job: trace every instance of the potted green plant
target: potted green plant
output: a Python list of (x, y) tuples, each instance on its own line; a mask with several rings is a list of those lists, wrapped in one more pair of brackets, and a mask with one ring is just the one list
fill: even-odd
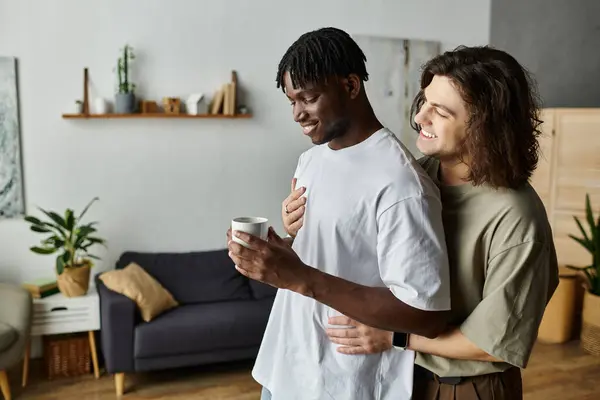
[(123, 114), (129, 113), (133, 113), (135, 109), (135, 84), (131, 82), (130, 75), (131, 67), (130, 62), (135, 59), (133, 49), (130, 45), (125, 45), (122, 51), (122, 55), (118, 58), (117, 65), (117, 71), (118, 81), (117, 92), (115, 96), (115, 112)]
[(600, 355), (600, 216), (595, 220), (590, 201), (589, 194), (586, 194), (586, 221), (589, 226), (589, 233), (583, 226), (580, 220), (576, 216), (574, 218), (583, 237), (577, 237), (573, 235), (568, 235), (591, 253), (592, 259), (592, 263), (587, 266), (568, 266), (569, 268), (579, 270), (584, 274), (586, 290), (584, 295), (584, 299), (582, 320), (581, 343), (583, 348), (591, 354)]
[(101, 259), (88, 252), (91, 246), (98, 244), (106, 246), (105, 240), (94, 235), (98, 230), (94, 227), (98, 222), (82, 223), (82, 218), (94, 201), (98, 200), (97, 196), (89, 202), (78, 217), (72, 209), (68, 209), (61, 215), (53, 211), (48, 211), (38, 207), (41, 212), (46, 216), (48, 220), (43, 220), (28, 214), (24, 219), (29, 223), (32, 231), (43, 234), (45, 238), (41, 241), (40, 246), (32, 246), (30, 250), (38, 254), (47, 255), (59, 253), (56, 259), (56, 265), (57, 283), (60, 291), (67, 297), (83, 296), (87, 293), (89, 286), (90, 269), (93, 265), (92, 259)]

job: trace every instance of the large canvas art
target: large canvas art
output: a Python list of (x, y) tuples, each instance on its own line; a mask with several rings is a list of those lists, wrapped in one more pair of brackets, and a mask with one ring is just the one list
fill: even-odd
[(440, 53), (441, 43), (437, 41), (432, 41), (360, 35), (353, 35), (354, 39), (362, 49), (367, 59), (367, 70), (369, 74), (369, 79), (365, 84), (366, 91), (373, 106), (375, 113), (383, 124), (391, 130), (415, 156), (421, 156), (415, 145), (417, 134), (410, 126), (410, 108), (413, 100), (419, 90), (420, 75), (423, 64)]
[(23, 215), (25, 211), (23, 192), (20, 139), (19, 114), (18, 104), (17, 81), (16, 59), (11, 57), (0, 57), (0, 218), (11, 218)]

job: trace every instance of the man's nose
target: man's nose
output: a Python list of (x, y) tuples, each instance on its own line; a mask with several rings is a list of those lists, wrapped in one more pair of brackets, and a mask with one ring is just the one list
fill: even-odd
[(293, 107), (293, 112), (294, 122), (298, 122), (305, 118), (306, 114), (304, 108), (301, 104), (297, 103), (295, 103)]

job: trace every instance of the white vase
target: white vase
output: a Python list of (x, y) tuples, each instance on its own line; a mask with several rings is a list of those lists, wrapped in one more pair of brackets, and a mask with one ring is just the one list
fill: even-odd
[(73, 113), (76, 114), (82, 114), (83, 112), (83, 105), (84, 104), (75, 102), (73, 106)]
[(105, 99), (103, 98), (96, 98), (94, 102), (95, 113), (98, 114), (106, 114), (107, 112), (107, 103)]

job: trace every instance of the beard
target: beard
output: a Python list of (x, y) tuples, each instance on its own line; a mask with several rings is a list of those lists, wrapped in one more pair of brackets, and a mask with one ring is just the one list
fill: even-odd
[(349, 128), (350, 124), (350, 118), (341, 118), (328, 124), (323, 127), (324, 134), (321, 138), (313, 141), (313, 144), (318, 145), (325, 144), (335, 139), (343, 137), (347, 132)]

